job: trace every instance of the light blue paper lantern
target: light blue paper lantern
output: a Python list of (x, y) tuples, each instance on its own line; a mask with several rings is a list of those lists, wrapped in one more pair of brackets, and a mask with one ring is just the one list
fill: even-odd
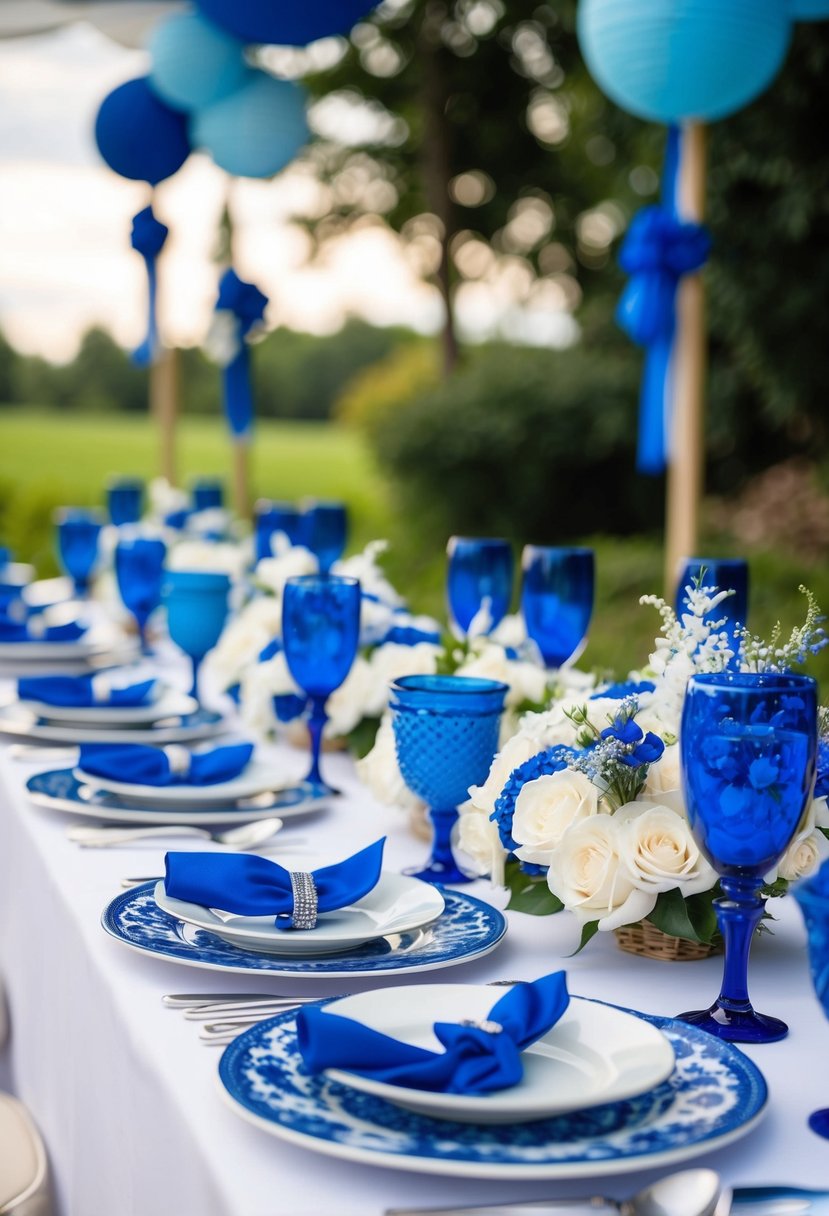
[(305, 108), (305, 92), (293, 82), (276, 79), (256, 71), (241, 89), (195, 113), (191, 129), (192, 144), (209, 152), (216, 164), (230, 174), (255, 178), (270, 178), (294, 159), (309, 137)]
[(790, 19), (799, 22), (829, 19), (829, 0), (789, 0), (788, 9)]
[(791, 18), (786, 0), (579, 0), (578, 37), (587, 66), (602, 91), (623, 108), (644, 119), (667, 123), (685, 120), (716, 121), (738, 110), (767, 88), (783, 62), (791, 36)]
[(152, 65), (149, 79), (152, 88), (168, 105), (186, 110), (194, 110), (208, 105), (230, 94), (242, 86), (249, 71), (243, 57), (244, 44), (194, 12), (177, 13), (155, 27), (149, 42)]

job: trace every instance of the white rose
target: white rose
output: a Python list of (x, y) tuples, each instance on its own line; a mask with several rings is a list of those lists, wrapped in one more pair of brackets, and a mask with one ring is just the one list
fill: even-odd
[(373, 681), (370, 666), (366, 659), (358, 655), (343, 684), (332, 693), (325, 704), (328, 717), (324, 732), (325, 738), (338, 738), (347, 736), (362, 719), (367, 716), (366, 708), (372, 694)]
[(517, 650), (525, 644), (527, 640), (526, 627), (523, 614), (507, 614), (491, 633), (491, 639), (503, 647), (509, 647)]
[(219, 686), (224, 690), (239, 682), (246, 667), (256, 662), (261, 651), (281, 632), (281, 609), (279, 603), (272, 597), (261, 596), (251, 600), (225, 628), (217, 645), (207, 658), (207, 664)]
[(148, 496), (150, 512), (153, 516), (163, 519), (168, 515), (180, 510), (189, 509), (190, 501), (189, 495), (185, 491), (173, 486), (165, 478), (154, 478), (148, 486)]
[(479, 787), (470, 787), (469, 796), (476, 808), (485, 812), (488, 817), (494, 810), (495, 802), (501, 793), (512, 772), (526, 761), (539, 753), (540, 749), (535, 740), (519, 734), (512, 737), (496, 755), (484, 784)]
[(280, 652), (269, 661), (253, 664), (244, 671), (240, 684), (240, 715), (244, 724), (260, 737), (267, 737), (278, 726), (273, 706), (273, 697), (279, 695), (302, 694), (291, 677), (284, 654)]
[(547, 876), (548, 887), (582, 923), (598, 921), (600, 930), (607, 931), (646, 917), (655, 905), (657, 893), (639, 890), (623, 865), (620, 853), (619, 826), (612, 815), (595, 815), (574, 824), (565, 834), (552, 856)]
[(174, 571), (194, 571), (226, 574), (236, 581), (242, 577), (246, 560), (244, 552), (237, 546), (229, 543), (187, 539), (175, 544), (168, 553), (167, 568)]
[(526, 713), (521, 720), (521, 734), (534, 741), (536, 752), (558, 745), (574, 746), (578, 729), (566, 714), (579, 703), (559, 701), (541, 713)]
[(390, 684), (403, 675), (435, 674), (440, 647), (424, 641), (412, 646), (395, 643), (387, 643), (375, 649), (369, 658), (372, 686), (366, 704), (366, 716), (381, 716), (388, 707)]
[(318, 562), (313, 553), (301, 546), (290, 546), (281, 550), (278, 556), (262, 559), (256, 564), (255, 575), (256, 581), (276, 596), (281, 598), (285, 583), (288, 578), (318, 573)]
[(503, 886), (506, 859), (508, 855), (501, 842), (497, 826), (485, 813), (468, 804), (460, 813), (457, 837), (457, 849), (463, 853), (468, 861), (466, 868), (471, 869), (480, 876), (489, 876), (494, 884)]
[(496, 680), (506, 684), (509, 690), (505, 697), (507, 705), (516, 705), (526, 700), (537, 702), (543, 701), (547, 690), (547, 674), (544, 668), (524, 660), (509, 658), (502, 646), (489, 642), (480, 649), (457, 670), (459, 675)]
[(799, 837), (792, 841), (779, 863), (777, 873), (779, 877), (792, 881), (809, 876), (816, 871), (829, 854), (829, 842), (821, 831), (814, 830), (810, 835)]
[[(688, 818), (681, 784), (680, 763), (680, 751), (678, 743), (667, 747), (660, 758), (649, 766), (645, 785), (639, 797), (643, 800), (670, 807), (674, 812), (682, 817)], [(645, 729), (637, 715), (637, 722)]]
[(403, 605), (403, 599), (389, 582), (378, 564), (378, 558), (388, 547), (387, 540), (374, 540), (367, 545), (361, 554), (354, 555), (333, 564), (332, 573), (359, 579), (364, 594), (373, 596), (391, 607), (399, 607)]
[(383, 804), (408, 809), (423, 806), (422, 802), (405, 784), (398, 764), (391, 716), (387, 713), (381, 721), (372, 750), (364, 757), (356, 761), (357, 774), (375, 798)]
[(633, 802), (619, 808), (614, 817), (618, 825), (622, 861), (638, 888), (657, 893), (679, 888), (684, 897), (712, 889), (718, 876), (701, 853), (692, 836), (687, 821), (668, 806), (656, 804)]
[(576, 822), (598, 813), (598, 790), (584, 774), (567, 768), (554, 774), (542, 776), (526, 783), (516, 798), (512, 829), (513, 839), (521, 846), (516, 849), (516, 857), (525, 861), (548, 866), (553, 852), (570, 826)]

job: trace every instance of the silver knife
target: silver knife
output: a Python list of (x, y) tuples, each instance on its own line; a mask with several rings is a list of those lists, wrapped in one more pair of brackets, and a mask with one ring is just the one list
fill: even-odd
[[(465, 1207), (388, 1209), (384, 1216), (594, 1216), (619, 1212), (619, 1206), (614, 1202), (599, 1198), (586, 1199), (544, 1199)], [(829, 1216), (829, 1190), (810, 1189), (781, 1185), (738, 1187), (733, 1189), (731, 1212), (738, 1208), (740, 1216)]]

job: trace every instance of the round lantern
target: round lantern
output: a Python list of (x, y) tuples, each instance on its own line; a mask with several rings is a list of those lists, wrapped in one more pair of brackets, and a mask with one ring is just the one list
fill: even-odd
[(243, 57), (243, 44), (193, 11), (174, 14), (156, 27), (148, 43), (152, 62), (150, 82), (153, 89), (169, 105), (187, 110), (203, 107), (231, 93), (242, 85), (248, 70)]
[(239, 90), (195, 114), (191, 130), (194, 144), (208, 151), (217, 165), (232, 175), (257, 178), (270, 177), (285, 167), (298, 153), (309, 137), (305, 108), (305, 92), (294, 83), (273, 78), (261, 72), (254, 72), (250, 81)]
[(790, 19), (796, 22), (829, 19), (829, 0), (789, 0), (788, 11)]
[(112, 91), (101, 104), (95, 123), (95, 138), (102, 157), (114, 171), (127, 178), (146, 181), (153, 185), (176, 173), (191, 151), (184, 114), (171, 109), (152, 92), (145, 77), (124, 83)]
[(743, 107), (768, 86), (782, 64), (791, 35), (791, 20), (786, 0), (581, 0), (578, 11), (578, 37), (587, 66), (601, 89), (621, 107), (645, 119), (668, 123), (687, 119), (717, 120)]
[(375, 6), (379, 0), (268, 0), (197, 0), (198, 7), (210, 20), (246, 42), (302, 46), (321, 37), (346, 33), (355, 23)]

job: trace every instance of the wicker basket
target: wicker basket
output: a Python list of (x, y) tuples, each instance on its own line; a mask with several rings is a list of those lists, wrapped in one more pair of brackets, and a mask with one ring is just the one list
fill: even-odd
[(644, 957), (653, 958), (668, 962), (700, 960), (721, 952), (722, 946), (695, 942), (666, 934), (647, 920), (624, 926), (614, 930), (618, 946), (624, 951)]

